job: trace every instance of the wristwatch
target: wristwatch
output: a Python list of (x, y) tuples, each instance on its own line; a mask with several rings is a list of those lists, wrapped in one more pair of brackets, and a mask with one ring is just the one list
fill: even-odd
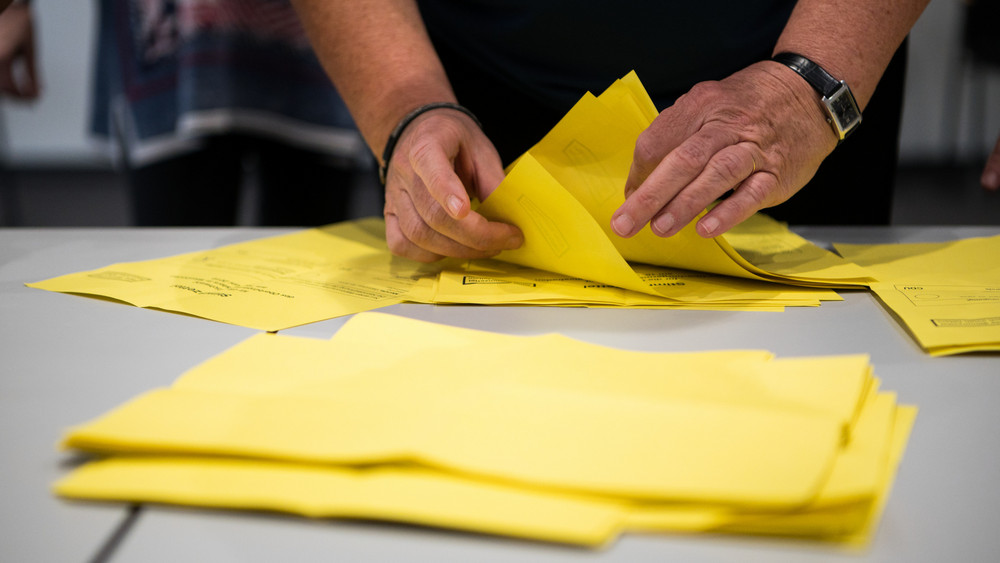
[(802, 76), (822, 97), (822, 102), (828, 115), (827, 120), (831, 125), (838, 138), (838, 144), (858, 128), (862, 120), (862, 115), (853, 94), (845, 81), (836, 79), (820, 66), (807, 58), (798, 54), (787, 52), (782, 52), (773, 56), (771, 60), (784, 64)]

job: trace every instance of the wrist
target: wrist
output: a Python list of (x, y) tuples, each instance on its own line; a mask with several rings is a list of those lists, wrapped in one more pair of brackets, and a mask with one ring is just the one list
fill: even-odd
[(442, 110), (456, 111), (465, 114), (475, 122), (478, 127), (483, 127), (477, 117), (468, 109), (454, 102), (432, 102), (415, 108), (402, 117), (390, 133), (383, 149), (379, 171), (380, 182), (385, 185), (392, 156), (399, 140), (409, 125), (420, 116), (431, 111)]
[(861, 110), (846, 80), (836, 78), (820, 65), (805, 56), (793, 52), (783, 51), (774, 55), (771, 60), (787, 67), (807, 83), (819, 98), (820, 105), (833, 132), (837, 138), (839, 144), (855, 131), (862, 122)]
[(395, 85), (388, 85), (383, 89), (377, 89), (367, 96), (356, 96), (358, 104), (347, 104), (371, 151), (378, 161), (379, 166), (383, 165), (382, 156), (390, 135), (403, 118), (412, 111), (426, 104), (441, 102), (457, 103), (456, 98), (447, 82), (443, 86), (437, 82), (426, 83), (424, 80), (412, 79), (399, 79)]

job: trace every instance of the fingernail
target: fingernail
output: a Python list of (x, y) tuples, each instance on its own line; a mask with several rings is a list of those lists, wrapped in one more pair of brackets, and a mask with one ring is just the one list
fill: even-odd
[(522, 236), (513, 236), (508, 238), (504, 247), (504, 249), (509, 250), (513, 250), (521, 247), (524, 241)]
[(698, 227), (701, 232), (702, 236), (707, 237), (711, 236), (719, 227), (719, 220), (714, 217), (709, 217), (699, 222)]
[(448, 197), (447, 204), (450, 212), (452, 216), (457, 216), (460, 211), (462, 207), (462, 201), (456, 196), (452, 195)]
[(628, 214), (623, 213), (614, 219), (612, 225), (615, 232), (620, 236), (626, 236), (630, 235), (635, 223)]
[(673, 227), (675, 220), (671, 213), (664, 213), (654, 219), (653, 226), (658, 233), (659, 234), (666, 234)]

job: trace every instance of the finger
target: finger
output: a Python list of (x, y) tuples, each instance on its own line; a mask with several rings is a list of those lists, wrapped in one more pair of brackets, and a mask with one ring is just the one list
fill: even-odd
[(684, 113), (683, 95), (674, 105), (664, 110), (647, 129), (642, 132), (637, 139), (632, 162), (626, 182), (625, 193), (626, 198), (638, 188), (669, 153), (686, 139), (696, 132), (701, 125), (701, 121), (692, 122)]
[(736, 140), (731, 132), (718, 127), (702, 129), (668, 154), (647, 177), (643, 183), (633, 192), (612, 216), (612, 228), (619, 236), (628, 237), (633, 236), (671, 201), (683, 188), (700, 175), (713, 156), (725, 147), (734, 144)]
[[(406, 188), (407, 203), (421, 219), (422, 225), (406, 223), (413, 228), (413, 234), (420, 237), (423, 247), (450, 256), (473, 258), (494, 255), (501, 251), (520, 247), (523, 242), (523, 235), (517, 227), (505, 223), (488, 221), (485, 217), (475, 212), (468, 211), (458, 220), (442, 207), (439, 199), (434, 196), (434, 188), (420, 185), (421, 179), (418, 174), (414, 184)], [(442, 235), (447, 241), (423, 232), (424, 227)]]
[(478, 188), (478, 196), (482, 202), (497, 188), (504, 179), (505, 175), (502, 164), (498, 155), (495, 150), (491, 150), (491, 154), (475, 162), (464, 164), (472, 169), (472, 173), (468, 176), (473, 178)]
[[(409, 200), (414, 216), (420, 218), (420, 225), (413, 224), (413, 234), (424, 248), (450, 256), (468, 258), (476, 258), (495, 255), (501, 251), (514, 249), (523, 245), (523, 235), (517, 227), (504, 223), (490, 221), (477, 212), (471, 212), (458, 221), (447, 215), (436, 202), (428, 198), (418, 198)], [(424, 226), (431, 232), (423, 232)]]
[(696, 230), (700, 236), (707, 238), (721, 235), (748, 218), (761, 209), (777, 204), (775, 196), (778, 192), (777, 178), (773, 174), (766, 172), (758, 172), (751, 175), (738, 186), (732, 195), (721, 202), (699, 220)]
[(651, 230), (659, 236), (666, 237), (671, 236), (681, 229), (713, 202), (730, 190), (737, 186), (757, 171), (757, 159), (754, 155), (755, 147), (748, 142), (725, 147), (714, 155), (701, 173), (663, 208), (650, 222)]
[(449, 155), (435, 137), (424, 135), (408, 153), (411, 168), (440, 207), (445, 210), (453, 219), (461, 219), (471, 211), (471, 202), (466, 188), (456, 173), (452, 155)]
[(398, 217), (393, 213), (386, 211), (384, 215), (386, 227), (386, 238), (387, 244), (391, 252), (395, 255), (426, 263), (434, 262), (444, 257), (443, 256), (427, 251), (411, 242), (403, 233), (399, 225)]
[[(504, 249), (504, 245), (489, 246), (484, 241), (483, 231), (493, 227), (511, 227), (500, 223), (490, 223), (479, 214), (473, 213), (459, 221), (452, 219), (430, 198), (423, 198), (430, 201), (435, 210), (421, 212), (416, 202), (410, 198), (411, 192), (398, 191), (391, 201), (399, 230), (408, 243), (426, 252), (441, 256), (447, 256), (471, 259), (492, 257)], [(400, 254), (408, 257), (422, 254), (411, 249), (402, 241), (395, 241)], [(435, 217), (434, 224), (429, 224), (425, 219), (426, 215)], [(475, 244), (487, 245), (482, 247), (465, 244), (463, 240), (471, 240)], [(462, 240), (458, 240), (448, 234), (456, 231)]]

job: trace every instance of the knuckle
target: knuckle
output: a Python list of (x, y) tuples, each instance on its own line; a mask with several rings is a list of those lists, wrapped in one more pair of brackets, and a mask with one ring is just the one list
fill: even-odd
[(395, 229), (387, 228), (386, 233), (386, 240), (388, 248), (393, 255), (400, 256), (404, 256), (410, 246), (410, 243), (399, 229)]
[(684, 169), (692, 171), (701, 170), (708, 158), (705, 148), (699, 144), (694, 142), (689, 142), (682, 145), (675, 150), (674, 156), (679, 165)]
[(439, 232), (455, 222), (437, 202), (432, 200), (430, 204), (427, 208), (422, 210), (423, 219), (431, 228)]
[(422, 163), (428, 162), (432, 158), (434, 151), (438, 149), (438, 146), (433, 139), (425, 135), (419, 135), (415, 134), (407, 152), (409, 164), (416, 169), (420, 169)]
[(406, 245), (422, 241), (427, 239), (429, 230), (425, 224), (419, 218), (415, 218), (411, 216), (404, 215), (398, 217), (398, 226)]
[(758, 127), (760, 120), (749, 114), (743, 111), (733, 111), (729, 117), (730, 121), (741, 131), (745, 131), (752, 130)]
[(719, 82), (715, 81), (704, 81), (695, 84), (689, 91), (691, 97), (701, 99), (715, 97), (720, 90), (721, 86)]
[(641, 170), (646, 171), (652, 169), (660, 159), (660, 155), (656, 143), (648, 129), (640, 134), (636, 142), (633, 154), (633, 163)]
[(658, 210), (662, 207), (664, 202), (661, 198), (660, 194), (655, 189), (640, 189), (634, 192), (630, 197), (630, 201), (634, 203), (635, 207), (642, 210)]
[(391, 236), (387, 236), (387, 244), (391, 253), (396, 256), (405, 256), (405, 251), (408, 245), (401, 237), (389, 235)]
[(762, 183), (758, 182), (747, 181), (739, 187), (739, 191), (743, 202), (747, 202), (748, 207), (754, 207), (750, 211), (752, 212), (765, 206), (769, 196), (769, 191)]
[(716, 153), (712, 160), (712, 164), (719, 176), (727, 180), (733, 180), (739, 177), (743, 167), (742, 159), (737, 155), (731, 152), (724, 152)]
[(671, 208), (678, 217), (691, 219), (706, 207), (706, 203), (702, 202), (699, 196), (690, 190), (687, 190), (677, 195), (670, 205)]

